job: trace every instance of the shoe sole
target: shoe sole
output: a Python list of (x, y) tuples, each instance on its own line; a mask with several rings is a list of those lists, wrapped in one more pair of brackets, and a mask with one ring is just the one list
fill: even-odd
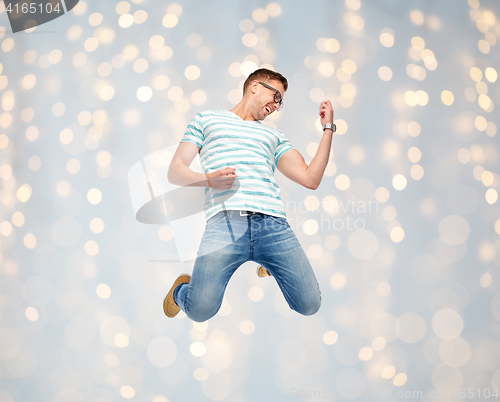
[(176, 280), (172, 286), (169, 292), (165, 298), (163, 303), (163, 307), (164, 313), (167, 317), (172, 318), (176, 316), (180, 312), (180, 308), (175, 302), (173, 295), (174, 289), (182, 283), (190, 283), (191, 276), (188, 274), (181, 274)]
[(257, 273), (258, 277), (262, 278), (268, 276), (272, 276), (266, 268), (261, 265), (257, 267)]

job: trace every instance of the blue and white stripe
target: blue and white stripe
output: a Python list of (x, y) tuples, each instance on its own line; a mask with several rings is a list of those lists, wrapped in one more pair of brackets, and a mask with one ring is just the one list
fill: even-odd
[(214, 215), (224, 209), (229, 210), (245, 210), (259, 212), (280, 217), (285, 217), (284, 205), (280, 195), (280, 191), (273, 174), (282, 155), (293, 148), (288, 139), (279, 131), (264, 125), (258, 121), (245, 121), (235, 114), (229, 111), (205, 111), (197, 114), (190, 122), (181, 142), (192, 142), (200, 148), (200, 163), (206, 174), (228, 167), (235, 168), (238, 177), (232, 189), (222, 190), (211, 188), (205, 188), (205, 212), (207, 220)]

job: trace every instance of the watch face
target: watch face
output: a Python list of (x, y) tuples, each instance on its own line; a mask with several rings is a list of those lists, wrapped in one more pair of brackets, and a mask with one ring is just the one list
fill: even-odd
[(326, 129), (332, 129), (332, 130), (335, 134), (336, 130), (336, 126), (335, 124), (331, 124), (327, 123), (328, 124), (323, 125), (323, 132)]

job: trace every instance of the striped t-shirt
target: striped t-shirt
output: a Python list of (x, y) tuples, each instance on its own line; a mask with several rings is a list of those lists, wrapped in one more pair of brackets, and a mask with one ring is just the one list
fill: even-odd
[(205, 188), (205, 212), (207, 220), (217, 213), (223, 210), (245, 210), (259, 212), (280, 217), (285, 217), (284, 204), (280, 196), (280, 190), (274, 178), (274, 172), (282, 155), (293, 148), (288, 139), (279, 131), (264, 125), (258, 121), (246, 121), (230, 111), (205, 111), (197, 114), (190, 122), (181, 142), (192, 142), (200, 148), (200, 163), (206, 174), (228, 167), (235, 168), (237, 177), (231, 189), (223, 189)]

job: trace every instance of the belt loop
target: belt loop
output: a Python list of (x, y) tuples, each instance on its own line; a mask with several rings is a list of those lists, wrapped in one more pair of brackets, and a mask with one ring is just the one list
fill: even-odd
[(233, 216), (234, 210), (227, 211), (229, 212), (229, 218), (231, 219)]

